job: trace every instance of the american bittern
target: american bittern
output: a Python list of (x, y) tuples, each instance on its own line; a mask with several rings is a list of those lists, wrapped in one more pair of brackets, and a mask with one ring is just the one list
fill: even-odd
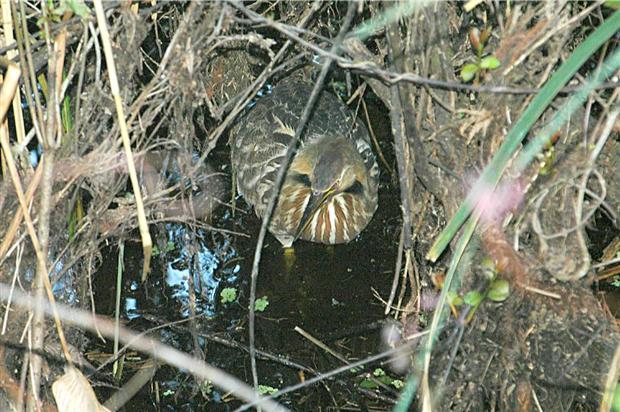
[[(372, 151), (367, 131), (364, 126), (345, 105), (333, 95), (324, 91), (316, 103), (311, 117), (301, 137), (300, 144), (287, 172), (268, 230), (287, 248), (297, 239), (301, 239), (329, 244), (344, 243), (351, 241), (367, 226), (377, 207), (379, 169)], [(274, 183), (279, 169), (283, 164), (286, 152), (293, 139), (300, 118), (313, 87), (303, 82), (290, 80), (278, 84), (269, 95), (262, 97), (250, 111), (231, 132), (232, 166), (235, 171), (238, 190), (254, 208), (258, 216), (262, 217), (274, 192)]]

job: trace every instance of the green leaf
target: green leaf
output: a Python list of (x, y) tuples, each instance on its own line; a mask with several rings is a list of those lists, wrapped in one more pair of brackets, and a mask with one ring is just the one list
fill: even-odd
[(228, 287), (230, 288), (225, 288), (220, 292), (221, 302), (224, 304), (228, 303), (233, 302), (236, 300), (237, 294), (236, 288)]
[(376, 389), (378, 386), (378, 384), (374, 381), (370, 379), (365, 379), (360, 382), (359, 386), (364, 389)]
[(471, 81), (479, 70), (479, 68), (476, 64), (468, 63), (462, 67), (461, 72), (460, 74), (463, 81), (467, 82)]
[(449, 291), (447, 294), (447, 298), (448, 302), (454, 306), (459, 306), (463, 304), (463, 299), (454, 291)]
[(497, 279), (491, 283), (491, 285), (487, 295), (491, 300), (497, 302), (501, 302), (505, 300), (510, 294), (510, 287), (509, 282), (503, 279)]
[(262, 298), (256, 299), (255, 304), (255, 310), (259, 312), (263, 312), (269, 304), (269, 302), (267, 296), (263, 296)]
[(616, 9), (614, 10), (619, 10), (620, 8), (620, 0), (608, 0), (604, 2), (603, 5), (609, 8)]
[(378, 381), (384, 385), (391, 385), (393, 380), (394, 379), (386, 375), (385, 376), (381, 376), (377, 378)]
[[(87, 18), (90, 14), (90, 10), (83, 0), (64, 0), (64, 2), (71, 10), (74, 14), (82, 18)], [(61, 5), (63, 2), (61, 0)]]
[(403, 388), (404, 384), (402, 380), (398, 379), (394, 379), (391, 383), (396, 389), (400, 389)]
[(202, 394), (207, 397), (211, 394), (213, 390), (213, 386), (211, 381), (204, 379), (200, 384), (199, 388)]
[(480, 292), (476, 291), (469, 291), (464, 297), (464, 302), (469, 305), (474, 307), (479, 305), (482, 301), (483, 300), (483, 296)]
[(498, 68), (501, 64), (499, 60), (494, 56), (490, 55), (485, 57), (481, 59), (480, 64), (480, 68), (485, 69), (494, 69)]
[[(500, 179), (504, 169), (511, 160), (532, 126), (547, 108), (558, 93), (590, 57), (597, 52), (600, 46), (616, 33), (620, 27), (620, 11), (617, 11), (603, 22), (597, 29), (582, 42), (554, 73), (532, 101), (505, 138), (502, 144), (475, 184), (470, 190), (466, 199), (438, 237), (427, 254), (427, 259), (435, 262), (469, 216), (471, 211), (478, 202), (481, 191), (486, 188), (495, 186)], [(610, 75), (618, 68), (617, 53), (613, 52), (607, 59), (596, 76), (589, 80), (588, 87), (583, 88), (583, 93), (579, 92), (575, 94), (577, 101), (574, 107), (570, 107), (571, 113), (586, 99), (592, 88), (603, 82), (605, 77)], [(522, 165), (517, 161), (515, 168), (520, 171), (536, 157), (532, 155), (525, 158)], [(560, 127), (554, 124), (550, 136), (561, 127), (566, 118), (562, 117)]]
[(159, 249), (155, 244), (153, 247), (152, 255), (155, 257), (156, 256), (173, 251), (173, 249), (174, 251), (176, 246), (174, 242), (170, 241), (168, 241), (166, 245), (165, 244), (164, 249)]
[(73, 127), (73, 122), (71, 110), (70, 100), (68, 96), (65, 96), (63, 103), (61, 107), (61, 120), (63, 125), (63, 129), (65, 134), (69, 133)]
[(278, 390), (279, 389), (266, 385), (258, 385), (258, 389), (257, 390), (260, 395), (271, 395), (275, 394)]
[(481, 261), (480, 266), (481, 270), (486, 277), (490, 280), (492, 280), (496, 277), (497, 273), (497, 269), (494, 262), (491, 258), (486, 257)]
[(380, 368), (377, 368), (373, 371), (373, 375), (376, 377), (385, 376), (386, 374), (384, 370)]

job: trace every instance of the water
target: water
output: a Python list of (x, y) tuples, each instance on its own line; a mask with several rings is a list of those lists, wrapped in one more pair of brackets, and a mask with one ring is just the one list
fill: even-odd
[[(269, 304), (264, 312), (257, 312), (256, 329), (257, 349), (293, 361), (315, 371), (324, 372), (342, 366), (342, 362), (293, 330), (298, 327), (321, 340), (330, 348), (351, 361), (380, 352), (381, 345), (379, 321), (384, 319), (384, 307), (373, 291), (387, 300), (393, 276), (400, 228), (399, 195), (388, 174), (383, 170), (379, 208), (370, 224), (356, 240), (346, 245), (329, 246), (300, 241), (294, 244), (294, 256), (287, 255), (275, 238), (268, 234), (263, 248), (256, 298), (265, 297)], [(251, 382), (249, 354), (241, 348), (247, 348), (248, 336), (247, 326), (250, 272), (260, 221), (241, 199), (237, 199), (236, 214), (223, 207), (217, 210), (212, 223), (214, 227), (245, 233), (249, 238), (216, 231), (193, 230), (181, 224), (166, 224), (158, 227), (154, 238), (170, 242), (167, 250), (154, 259), (152, 272), (146, 285), (140, 283), (142, 259), (140, 243), (126, 243), (125, 261), (126, 267), (122, 299), (123, 317), (133, 329), (144, 330), (195, 316), (196, 340), (208, 363), (221, 368), (247, 382)], [(156, 374), (159, 397), (157, 402), (154, 385), (144, 388), (126, 408), (146, 407), (150, 410), (228, 410), (240, 405), (232, 396), (220, 392), (207, 384), (199, 388), (194, 379), (164, 365)], [(345, 375), (338, 379), (285, 396), (281, 401), (296, 410), (316, 410), (319, 406), (340, 404), (359, 397), (357, 390), (360, 377)], [(98, 313), (113, 315), (117, 255), (115, 248), (109, 250), (95, 281), (95, 297)], [(314, 375), (275, 362), (258, 360), (259, 383), (276, 389), (295, 384)], [(195, 344), (191, 334), (192, 323), (188, 321), (159, 329), (156, 333), (159, 339), (181, 350), (194, 354)], [(224, 288), (234, 288), (237, 296), (235, 302), (222, 303), (221, 293)], [(216, 148), (215, 158), (226, 164), (228, 149), (224, 146)], [(99, 393), (101, 400), (109, 393), (102, 389)], [(130, 362), (127, 368), (126, 379), (132, 374)], [(390, 130), (385, 122), (377, 129)], [(192, 306), (192, 287), (197, 302)]]

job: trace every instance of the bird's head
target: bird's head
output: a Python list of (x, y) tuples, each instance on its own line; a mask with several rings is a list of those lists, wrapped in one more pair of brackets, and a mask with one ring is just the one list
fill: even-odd
[[(302, 237), (326, 243), (340, 243), (350, 240), (358, 231), (355, 227), (355, 213), (364, 208), (356, 207), (356, 202), (362, 202), (366, 199), (364, 191), (368, 189), (368, 172), (361, 156), (352, 141), (343, 137), (324, 137), (302, 148), (295, 158), (289, 171), (289, 177), (294, 180), (294, 184), (305, 187), (306, 199), (301, 205), (303, 212), (296, 231), (295, 239)], [(340, 200), (332, 202), (338, 196)]]

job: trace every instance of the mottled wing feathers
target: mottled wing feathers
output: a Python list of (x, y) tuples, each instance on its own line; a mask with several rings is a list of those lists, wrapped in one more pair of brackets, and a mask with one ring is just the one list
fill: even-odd
[[(313, 85), (297, 81), (283, 81), (273, 88), (272, 93), (258, 99), (256, 103), (231, 131), (232, 164), (237, 174), (238, 191), (254, 206), (258, 215), (262, 216), (271, 195), (273, 185), (287, 149), (293, 137), (303, 111), (312, 91)], [(326, 135), (341, 135), (353, 141), (362, 157), (372, 179), (377, 181), (379, 173), (366, 128), (343, 103), (330, 93), (323, 91), (315, 105), (309, 121), (301, 135), (300, 146)]]

